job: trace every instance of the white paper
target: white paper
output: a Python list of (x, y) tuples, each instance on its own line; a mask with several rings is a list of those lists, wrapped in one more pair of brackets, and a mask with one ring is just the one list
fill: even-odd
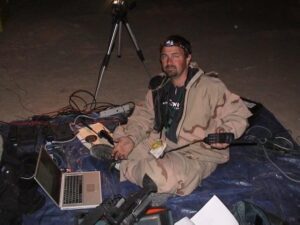
[(181, 220), (177, 221), (174, 225), (196, 225), (187, 217), (183, 217)]
[(191, 219), (191, 221), (196, 225), (239, 225), (235, 218), (227, 208), (220, 200), (217, 196), (214, 195)]

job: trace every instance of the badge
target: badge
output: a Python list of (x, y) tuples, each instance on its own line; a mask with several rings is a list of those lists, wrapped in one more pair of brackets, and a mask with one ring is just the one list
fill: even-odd
[(159, 157), (163, 155), (163, 154), (167, 144), (163, 140), (159, 139), (158, 139), (152, 143), (150, 147), (151, 147), (150, 153), (156, 158), (161, 158)]

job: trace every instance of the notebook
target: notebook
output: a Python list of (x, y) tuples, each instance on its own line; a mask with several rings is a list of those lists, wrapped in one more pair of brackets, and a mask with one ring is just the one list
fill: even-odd
[(77, 172), (63, 173), (58, 167), (55, 163), (52, 158), (44, 148), (41, 148), (39, 154), (35, 171), (34, 178), (47, 195), (53, 200), (55, 204), (63, 210), (70, 209), (82, 209), (93, 208), (97, 206), (102, 202), (101, 182), (100, 171)]

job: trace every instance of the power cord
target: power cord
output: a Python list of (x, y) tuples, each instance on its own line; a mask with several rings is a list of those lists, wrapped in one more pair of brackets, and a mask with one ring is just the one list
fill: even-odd
[(261, 148), (263, 149), (265, 156), (270, 163), (285, 177), (289, 180), (293, 182), (300, 183), (300, 180), (296, 179), (293, 178), (288, 175), (287, 174), (287, 173), (280, 168), (275, 162), (271, 160), (268, 153), (267, 152), (266, 147), (265, 149), (264, 145), (260, 145)]
[[(245, 139), (252, 140), (256, 142), (257, 142), (258, 146), (262, 149), (266, 158), (283, 176), (289, 180), (293, 182), (300, 183), (300, 180), (291, 177), (284, 171), (273, 161), (271, 159), (267, 151), (267, 149), (268, 149), (279, 152), (290, 153), (300, 153), (299, 151), (295, 149), (295, 146), (293, 142), (287, 138), (281, 136), (275, 137), (274, 138), (271, 130), (263, 126), (254, 126), (250, 128), (245, 132)], [(261, 129), (265, 131), (269, 134), (269, 137), (262, 138), (258, 138), (255, 136), (248, 133), (255, 129)]]
[[(98, 113), (104, 110), (115, 107), (122, 106), (127, 104), (131, 104), (133, 109), (135, 105), (134, 102), (127, 102), (121, 105), (114, 104), (107, 102), (97, 102), (95, 96), (90, 92), (86, 90), (81, 90), (81, 89), (73, 92), (69, 97), (69, 104), (66, 106), (58, 110), (45, 113), (37, 115), (35, 115), (30, 119), (34, 119), (35, 121), (44, 120), (50, 120), (55, 118), (59, 116), (68, 115), (86, 115), (91, 114), (95, 112)], [(3, 121), (0, 122), (4, 123)]]
[[(74, 111), (83, 112), (89, 112), (95, 109), (96, 105), (96, 99), (94, 95), (90, 92), (85, 90), (77, 90), (70, 95), (69, 100), (69, 105)], [(82, 104), (83, 103), (81, 107), (79, 105), (80, 102), (77, 101), (80, 100)], [(86, 99), (87, 97), (90, 98), (90, 99), (89, 103)]]

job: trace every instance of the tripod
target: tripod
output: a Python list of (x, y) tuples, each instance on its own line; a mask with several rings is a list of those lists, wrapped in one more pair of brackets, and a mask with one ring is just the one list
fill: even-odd
[(125, 6), (117, 4), (113, 9), (113, 25), (107, 52), (102, 62), (101, 68), (99, 72), (98, 80), (96, 89), (94, 94), (96, 98), (97, 97), (102, 79), (105, 71), (108, 66), (110, 58), (111, 53), (113, 49), (117, 33), (118, 33), (118, 47), (117, 56), (121, 58), (121, 43), (122, 31), (122, 27), (124, 24), (126, 28), (136, 49), (137, 54), (142, 63), (145, 59), (141, 50), (132, 31), (127, 18), (127, 11), (125, 7)]

